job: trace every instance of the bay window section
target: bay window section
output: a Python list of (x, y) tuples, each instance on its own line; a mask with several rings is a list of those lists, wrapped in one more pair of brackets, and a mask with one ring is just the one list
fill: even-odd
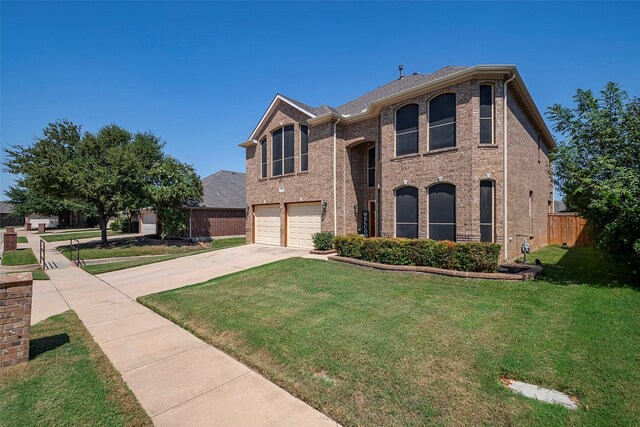
[(492, 144), (494, 140), (494, 135), (493, 116), (494, 112), (493, 101), (493, 85), (480, 85), (480, 144)]
[(267, 148), (266, 137), (260, 141), (261, 153), (261, 178), (267, 178)]
[(445, 93), (434, 98), (429, 101), (429, 151), (454, 147), (456, 146), (456, 95), (453, 93)]
[(283, 152), (282, 148), (283, 138), (283, 129), (279, 128), (272, 133), (272, 176), (278, 176), (282, 175), (282, 162)]
[(272, 176), (277, 176), (294, 173), (295, 152), (294, 137), (294, 125), (290, 125), (276, 130), (272, 133)]
[(443, 184), (432, 185), (429, 189), (429, 238), (435, 240), (443, 240), (456, 241), (456, 214), (455, 191), (455, 186), (451, 184)]
[(300, 166), (300, 171), (308, 171), (308, 127), (302, 124), (301, 129), (301, 143)]
[(396, 190), (395, 198), (396, 202), (396, 237), (409, 238), (418, 238), (418, 189), (414, 187), (402, 187)]
[(396, 156), (399, 156), (418, 153), (418, 104), (408, 104), (396, 110), (395, 124), (396, 126)]

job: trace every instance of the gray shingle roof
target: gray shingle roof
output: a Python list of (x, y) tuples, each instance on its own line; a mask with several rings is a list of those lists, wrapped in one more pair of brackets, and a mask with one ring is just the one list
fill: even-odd
[(9, 203), (4, 201), (0, 201), (0, 214), (7, 214), (11, 213), (13, 209), (13, 205), (12, 205)]
[(402, 78), (394, 80), (344, 104), (335, 108), (325, 105), (318, 107), (313, 107), (287, 96), (279, 94), (284, 98), (315, 115), (319, 115), (331, 111), (343, 115), (350, 115), (362, 112), (365, 109), (373, 102), (431, 81), (432, 81), (472, 67), (464, 66), (446, 66), (430, 74), (416, 74), (404, 76)]
[(202, 206), (211, 208), (242, 209), (246, 208), (246, 178), (245, 173), (223, 170), (217, 172), (202, 179), (203, 189), (204, 194)]

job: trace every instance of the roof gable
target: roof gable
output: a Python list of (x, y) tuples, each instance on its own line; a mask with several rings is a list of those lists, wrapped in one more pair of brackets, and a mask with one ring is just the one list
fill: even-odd
[(316, 117), (319, 112), (317, 109), (306, 104), (293, 100), (292, 98), (286, 97), (278, 93), (276, 95), (264, 114), (248, 139), (248, 141), (255, 141), (256, 136), (264, 125), (267, 119), (276, 108), (282, 102), (286, 103), (312, 118)]

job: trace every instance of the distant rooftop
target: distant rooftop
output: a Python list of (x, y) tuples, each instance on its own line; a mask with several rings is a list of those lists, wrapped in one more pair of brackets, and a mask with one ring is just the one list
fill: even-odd
[(230, 209), (244, 209), (246, 206), (246, 184), (245, 173), (225, 170), (221, 170), (202, 179), (204, 194), (202, 206), (204, 207)]

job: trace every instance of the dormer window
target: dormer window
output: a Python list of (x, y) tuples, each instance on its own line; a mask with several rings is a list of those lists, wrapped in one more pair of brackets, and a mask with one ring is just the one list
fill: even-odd
[(418, 128), (418, 104), (408, 104), (396, 110), (395, 124), (396, 126), (396, 156), (400, 156), (418, 153), (418, 137), (419, 133)]

